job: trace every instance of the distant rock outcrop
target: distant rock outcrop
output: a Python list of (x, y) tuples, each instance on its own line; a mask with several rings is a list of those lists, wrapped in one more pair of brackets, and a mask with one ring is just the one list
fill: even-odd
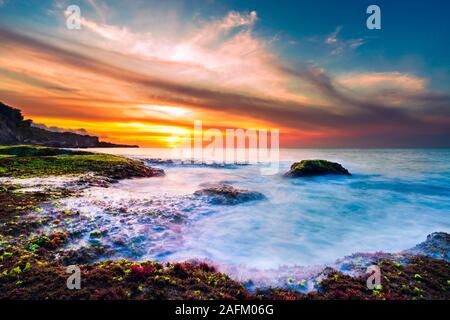
[(292, 164), (290, 170), (284, 176), (291, 177), (307, 177), (332, 174), (337, 175), (351, 175), (348, 170), (338, 163), (332, 162), (325, 160), (304, 160)]
[(450, 234), (443, 232), (435, 232), (429, 235), (428, 234), (426, 241), (423, 242), (410, 249), (405, 251), (405, 253), (426, 255), (432, 257), (436, 259), (441, 259), (446, 261), (450, 261), (450, 255), (449, 257), (450, 247)]
[(53, 147), (72, 148), (83, 148), (96, 147), (100, 148), (105, 147), (139, 147), (135, 145), (122, 145), (99, 141), (99, 138), (95, 136), (83, 135), (70, 132), (55, 132), (46, 130), (38, 127), (32, 126), (32, 120), (25, 120), (20, 110), (11, 107), (0, 102), (0, 145), (30, 144), (35, 145), (40, 145)]
[(220, 185), (212, 185), (206, 188), (199, 190), (194, 193), (194, 196), (206, 199), (210, 203), (216, 205), (234, 205), (250, 201), (267, 199), (264, 195), (259, 192), (236, 188), (228, 185), (218, 184)]

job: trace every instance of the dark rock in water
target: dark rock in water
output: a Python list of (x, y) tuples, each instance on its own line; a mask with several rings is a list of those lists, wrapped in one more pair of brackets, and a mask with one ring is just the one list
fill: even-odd
[(334, 175), (351, 175), (347, 169), (346, 169), (338, 163), (332, 162), (325, 160), (302, 160), (291, 165), (290, 171), (285, 174), (285, 176), (290, 177), (307, 177), (333, 174)]
[(168, 164), (174, 164), (174, 161), (171, 159), (152, 158), (151, 158), (149, 159), (143, 159), (143, 161), (154, 164), (159, 164), (163, 165)]
[(450, 261), (450, 255), (449, 257), (450, 247), (450, 234), (443, 232), (435, 232), (429, 235), (428, 234), (426, 241), (423, 242), (410, 249), (406, 250), (405, 253), (412, 254), (419, 254), (429, 256), (436, 259), (442, 259), (440, 260)]
[(199, 190), (194, 193), (194, 196), (199, 197), (205, 198), (209, 203), (217, 205), (234, 205), (250, 201), (267, 199), (264, 195), (258, 192), (243, 189), (235, 188), (231, 186), (227, 185), (218, 185), (212, 186)]
[(201, 160), (187, 159), (172, 159), (150, 158), (140, 159), (148, 164), (155, 165), (179, 166), (194, 167), (220, 168), (235, 169), (241, 166), (248, 165), (247, 163), (233, 163), (211, 162)]
[(121, 166), (113, 172), (106, 173), (110, 178), (118, 180), (126, 178), (145, 177), (160, 177), (165, 176), (164, 170), (159, 168), (151, 167), (145, 165), (139, 161), (135, 161), (137, 162), (125, 164)]
[(199, 186), (200, 187), (204, 189), (207, 188), (219, 188), (223, 186), (230, 186), (234, 183), (236, 183), (236, 181), (223, 180), (215, 183), (208, 182), (200, 183)]

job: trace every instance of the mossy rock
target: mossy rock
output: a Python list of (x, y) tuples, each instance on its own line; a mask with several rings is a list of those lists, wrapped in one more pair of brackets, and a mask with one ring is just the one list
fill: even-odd
[(77, 151), (66, 149), (61, 149), (49, 147), (42, 146), (24, 145), (14, 145), (12, 146), (0, 146), (0, 158), (5, 157), (30, 157), (45, 156), (68, 155), (84, 155), (89, 154), (89, 152), (81, 151)]
[(349, 176), (351, 175), (348, 170), (338, 163), (332, 162), (325, 160), (302, 160), (291, 165), (290, 171), (285, 174), (285, 176), (290, 177), (308, 177), (326, 175), (344, 175)]
[(251, 201), (267, 199), (264, 195), (259, 192), (236, 188), (228, 185), (216, 185), (218, 186), (213, 186), (196, 191), (193, 196), (203, 198), (208, 202), (215, 205), (234, 205)]
[(16, 146), (0, 147), (0, 155), (8, 155), (5, 157), (0, 157), (0, 177), (10, 177), (23, 178), (49, 176), (77, 174), (82, 174), (91, 172), (114, 179), (120, 179), (136, 177), (148, 177), (164, 175), (164, 171), (160, 169), (147, 166), (143, 162), (123, 157), (113, 155), (92, 153), (83, 151), (75, 151), (37, 146), (22, 146)]

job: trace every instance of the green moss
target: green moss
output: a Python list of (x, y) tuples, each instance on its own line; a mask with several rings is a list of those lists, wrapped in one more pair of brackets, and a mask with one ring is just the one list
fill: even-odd
[(0, 157), (27, 157), (44, 156), (48, 156), (74, 154), (88, 154), (87, 152), (79, 151), (75, 151), (64, 149), (53, 148), (41, 146), (23, 145), (16, 145), (14, 146), (0, 146)]
[(46, 244), (50, 242), (50, 238), (46, 236), (42, 236), (31, 240), (27, 248), (28, 251), (32, 251), (33, 252), (37, 250), (41, 247), (45, 246)]
[(331, 162), (324, 160), (303, 160), (295, 165), (294, 168), (296, 170), (301, 170), (309, 167), (324, 168), (328, 168), (331, 163)]
[(27, 262), (23, 270), (25, 272), (30, 270), (31, 269), (31, 265), (30, 262)]
[(291, 278), (288, 278), (286, 281), (286, 282), (288, 285), (292, 285), (294, 283), (295, 279)]
[(0, 147), (0, 154), (13, 156), (0, 158), (0, 177), (10, 177), (25, 178), (43, 176), (60, 175), (81, 174), (91, 172), (117, 179), (129, 177), (148, 176), (158, 175), (162, 174), (162, 170), (153, 169), (138, 161), (118, 156), (103, 154), (99, 154), (42, 147), (22, 146), (14, 146), (12, 147)]
[(101, 231), (99, 230), (94, 230), (90, 232), (90, 236), (93, 237), (97, 237), (101, 235)]
[(310, 176), (322, 175), (331, 174), (346, 175), (350, 175), (347, 169), (343, 167), (338, 163), (332, 162), (325, 160), (302, 160), (291, 165), (290, 171), (286, 175), (291, 177)]
[(14, 254), (13, 253), (5, 251), (0, 255), (0, 260), (4, 260), (2, 259), (10, 257)]

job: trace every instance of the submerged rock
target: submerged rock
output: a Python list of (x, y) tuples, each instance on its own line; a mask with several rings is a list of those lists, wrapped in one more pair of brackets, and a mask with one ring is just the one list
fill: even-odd
[(158, 164), (163, 165), (170, 164), (174, 164), (174, 161), (171, 159), (152, 158), (151, 158), (149, 159), (143, 159), (143, 161), (153, 164)]
[(258, 192), (243, 189), (235, 188), (231, 186), (227, 185), (215, 185), (199, 190), (194, 193), (194, 196), (199, 197), (206, 198), (209, 203), (217, 205), (234, 205), (250, 201), (258, 200), (262, 200), (266, 198), (264, 195)]
[(304, 160), (292, 164), (290, 170), (284, 176), (291, 177), (306, 177), (332, 174), (337, 175), (351, 175), (348, 170), (338, 163), (332, 162), (325, 160)]

